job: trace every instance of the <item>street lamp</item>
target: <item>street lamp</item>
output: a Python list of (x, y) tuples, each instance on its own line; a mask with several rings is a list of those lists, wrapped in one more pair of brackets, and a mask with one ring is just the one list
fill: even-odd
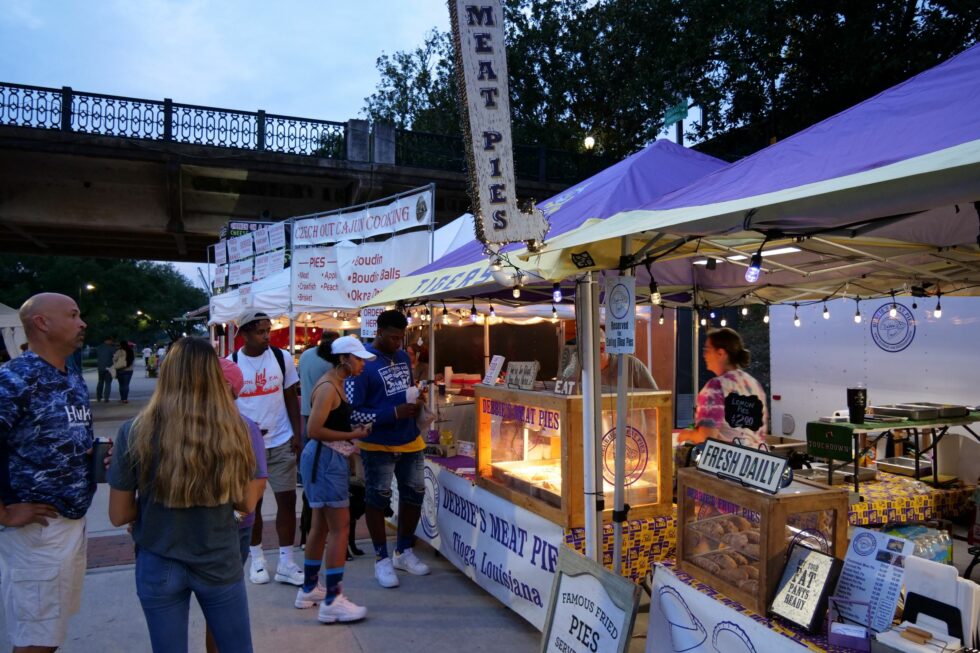
[(77, 296), (80, 303), (83, 290), (90, 292), (95, 290), (96, 286), (91, 283), (86, 283), (78, 286), (77, 292)]
[(586, 150), (592, 150), (597, 142), (594, 137), (590, 135), (587, 135), (584, 140), (583, 143)]

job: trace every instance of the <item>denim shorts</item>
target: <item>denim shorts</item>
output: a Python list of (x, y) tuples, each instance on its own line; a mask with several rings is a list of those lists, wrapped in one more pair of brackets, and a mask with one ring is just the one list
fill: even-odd
[(425, 490), (424, 483), (424, 451), (394, 453), (390, 452), (361, 450), (361, 456), (364, 464), (365, 482), (365, 504), (382, 510), (390, 505), (392, 478), (396, 478), (399, 496), (399, 502), (419, 506), (423, 504)]
[[(300, 467), (305, 496), (311, 508), (343, 508), (349, 506), (349, 486), (350, 468), (347, 458), (330, 447), (315, 440), (310, 440), (304, 448), (301, 456)], [(313, 467), (319, 443), (320, 452), (315, 471)]]

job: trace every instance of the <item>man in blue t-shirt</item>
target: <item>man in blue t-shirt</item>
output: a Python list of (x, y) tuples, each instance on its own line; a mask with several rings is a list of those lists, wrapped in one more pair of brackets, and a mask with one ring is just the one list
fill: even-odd
[(84, 341), (86, 324), (81, 320), (76, 302), (67, 296), (44, 292), (27, 300), (19, 311), (29, 344), (28, 352), (0, 369), (0, 560), (0, 591), (14, 652), (26, 647), (52, 652), (65, 641), (68, 617), (78, 611), (86, 563), (85, 516), (95, 491), (92, 463), (93, 431), (87, 387), (81, 375), (68, 373), (66, 361)]
[[(406, 317), (398, 310), (389, 310), (378, 315), (376, 337), (366, 349), (376, 357), (373, 361), (366, 361), (362, 374), (345, 379), (346, 389), (352, 409), (351, 426), (373, 424), (371, 434), (355, 442), (361, 450), (365, 476), (365, 517), (376, 555), (375, 576), (381, 586), (391, 588), (400, 585), (395, 568), (416, 575), (429, 574), (429, 567), (414, 554), (413, 548), (424, 496), (424, 444), (416, 423), (421, 398), (414, 386), (409, 355), (402, 349), (407, 323)], [(384, 514), (391, 498), (391, 485), (393, 476), (398, 482), (398, 527), (394, 559), (388, 557)]]

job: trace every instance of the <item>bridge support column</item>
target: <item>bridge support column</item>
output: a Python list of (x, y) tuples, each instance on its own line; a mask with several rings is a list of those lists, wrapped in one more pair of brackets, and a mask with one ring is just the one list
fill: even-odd
[(347, 121), (347, 138), (346, 157), (348, 161), (359, 162), (370, 162), (371, 158), (370, 145), (370, 128), (367, 120), (352, 119)]
[(393, 124), (389, 123), (374, 123), (372, 130), (373, 162), (379, 164), (384, 164), (395, 165), (395, 128)]

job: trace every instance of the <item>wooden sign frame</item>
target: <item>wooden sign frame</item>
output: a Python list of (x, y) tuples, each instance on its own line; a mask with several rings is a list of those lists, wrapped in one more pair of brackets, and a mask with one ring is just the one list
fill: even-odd
[[(828, 598), (836, 586), (844, 562), (832, 556), (809, 548), (797, 543), (790, 550), (784, 570), (769, 609), (769, 613), (808, 632), (813, 632), (822, 624), (827, 610)], [(799, 603), (799, 607), (792, 604)]]
[[(526, 390), (533, 390), (535, 382), (540, 370), (540, 365), (538, 361), (511, 361), (507, 367), (507, 373), (506, 384), (508, 388)], [(529, 377), (531, 382), (526, 382)]]
[[(540, 653), (557, 653), (563, 650), (562, 645), (596, 653), (625, 653), (629, 648), (641, 594), (640, 587), (624, 577), (614, 574), (597, 562), (578, 553), (566, 546), (561, 545), (545, 623), (542, 632)], [(622, 611), (622, 621), (602, 610), (603, 592), (616, 609)], [(573, 581), (577, 587), (591, 586), (587, 595), (568, 588)]]

